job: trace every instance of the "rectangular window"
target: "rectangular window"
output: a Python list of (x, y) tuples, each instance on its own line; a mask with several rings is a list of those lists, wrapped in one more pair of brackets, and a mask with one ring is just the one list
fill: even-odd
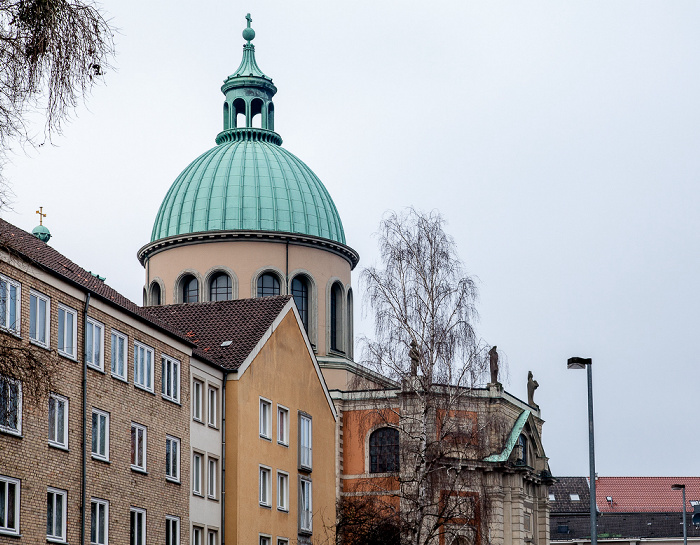
[(218, 545), (218, 533), (214, 530), (209, 530), (208, 533), (208, 538), (207, 545)]
[(166, 478), (179, 482), (179, 477), (180, 473), (179, 469), (180, 461), (180, 440), (174, 437), (166, 436)]
[(286, 538), (278, 538), (277, 541), (277, 545), (287, 545), (289, 544), (289, 540)]
[(277, 471), (277, 506), (278, 510), (285, 511), (289, 511), (289, 502), (288, 498), (289, 492), (289, 476), (286, 472)]
[(109, 502), (101, 499), (91, 498), (91, 526), (90, 545), (107, 545), (108, 541), (109, 513)]
[(7, 329), (19, 335), (20, 333), (20, 315), (21, 287), (19, 283), (3, 275), (0, 275), (0, 327)]
[(194, 453), (193, 456), (192, 472), (193, 482), (193, 493), (197, 495), (202, 495), (202, 462), (203, 456), (199, 453)]
[(153, 364), (154, 352), (152, 348), (138, 342), (134, 342), (134, 384), (147, 390), (153, 392)]
[(22, 390), (20, 382), (0, 375), (0, 431), (20, 435), (22, 430)]
[(162, 355), (162, 396), (165, 398), (179, 403), (180, 395), (180, 362), (166, 355)]
[(58, 352), (63, 355), (73, 359), (76, 358), (77, 330), (77, 311), (63, 305), (59, 304), (58, 309)]
[(216, 500), (217, 494), (217, 481), (218, 465), (216, 459), (208, 459), (208, 497)]
[(289, 410), (285, 407), (278, 405), (278, 429), (277, 427), (278, 435), (278, 443), (282, 445), (288, 446), (289, 442)]
[(270, 440), (271, 438), (271, 402), (263, 398), (260, 398), (259, 430), (260, 437)]
[(0, 534), (19, 534), (20, 495), (20, 480), (0, 475)]
[(86, 361), (89, 366), (102, 371), (104, 370), (104, 325), (88, 317), (85, 325), (86, 329)]
[(47, 495), (47, 521), (46, 526), (47, 536), (47, 540), (65, 542), (66, 538), (66, 513), (67, 503), (66, 499), (67, 491), (52, 488), (48, 488)]
[(166, 545), (179, 545), (180, 541), (180, 520), (178, 517), (170, 516), (166, 516), (166, 539), (165, 541)]
[(109, 460), (109, 414), (103, 411), (93, 408), (92, 413), (92, 457), (103, 460)]
[(48, 413), (49, 417), (48, 426), (48, 436), (49, 444), (62, 448), (68, 449), (68, 399), (53, 393), (49, 397), (49, 408)]
[(259, 536), (259, 545), (271, 545), (271, 537), (269, 536), (261, 536), (263, 535)]
[(210, 426), (217, 427), (218, 390), (212, 387), (208, 387), (208, 423)]
[(131, 469), (146, 472), (147, 448), (147, 428), (139, 424), (131, 422)]
[(146, 510), (135, 508), (131, 508), (130, 513), (130, 545), (146, 545)]
[(201, 422), (202, 420), (202, 402), (203, 382), (194, 379), (192, 389), (192, 400), (193, 404), (192, 409), (192, 415), (194, 420)]
[(299, 413), (299, 468), (303, 470), (311, 471), (312, 467), (312, 421), (310, 416), (305, 414)]
[(30, 339), (34, 342), (47, 348), (50, 344), (50, 299), (46, 296), (37, 292), (30, 291)]
[(123, 380), (127, 380), (126, 372), (127, 350), (127, 337), (115, 330), (112, 330), (111, 335), (111, 371), (112, 375)]
[(312, 531), (312, 483), (310, 480), (300, 477), (299, 484), (299, 532), (310, 534)]
[(261, 466), (259, 468), (259, 502), (261, 506), (270, 507), (271, 505), (271, 469), (267, 467)]
[(192, 545), (204, 545), (202, 541), (203, 531), (203, 529), (199, 527), (193, 527), (192, 532)]

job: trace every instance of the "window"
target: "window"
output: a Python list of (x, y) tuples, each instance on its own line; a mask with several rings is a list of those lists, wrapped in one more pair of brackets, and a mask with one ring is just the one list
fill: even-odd
[(569, 525), (567, 524), (559, 524), (557, 527), (557, 533), (564, 534), (569, 534)]
[(170, 516), (166, 516), (166, 539), (165, 541), (166, 545), (179, 545), (180, 541), (180, 520), (178, 517)]
[(300, 469), (311, 471), (312, 467), (312, 424), (311, 417), (305, 414), (299, 413), (299, 465)]
[(258, 278), (257, 285), (257, 297), (276, 296), (280, 295), (280, 283), (278, 278), (273, 274), (269, 273), (265, 273)]
[(194, 380), (192, 390), (192, 399), (193, 405), (192, 409), (193, 419), (200, 422), (202, 421), (202, 401), (203, 383), (197, 380)]
[(130, 513), (130, 545), (146, 545), (146, 510), (135, 508), (131, 508)]
[(131, 425), (131, 469), (146, 472), (147, 448), (147, 428), (139, 424), (132, 422)]
[(341, 297), (341, 290), (339, 284), (335, 283), (331, 288), (330, 301), (330, 346), (332, 350), (338, 351), (342, 351), (341, 326), (341, 316), (340, 314), (342, 306)]
[(216, 459), (208, 459), (208, 497), (212, 499), (216, 499), (217, 495), (217, 481), (218, 465)]
[(208, 389), (208, 423), (210, 426), (217, 427), (217, 416), (218, 396), (218, 392), (216, 388), (210, 387)]
[(194, 494), (198, 495), (202, 495), (202, 455), (199, 453), (193, 453), (193, 464), (192, 471), (193, 483), (192, 485)]
[(285, 407), (278, 405), (278, 429), (277, 427), (278, 435), (278, 443), (287, 446), (289, 442), (289, 410)]
[(394, 472), (399, 471), (399, 431), (394, 428), (385, 427), (376, 430), (371, 434), (369, 439), (370, 473), (377, 473)]
[(16, 434), (21, 434), (22, 410), (22, 390), (20, 382), (0, 375), (0, 431)]
[(192, 545), (204, 545), (202, 541), (203, 531), (203, 529), (199, 527), (193, 527), (192, 534)]
[(179, 453), (180, 449), (180, 440), (174, 437), (166, 436), (166, 478), (170, 480), (179, 481), (179, 469), (180, 457)]
[(278, 538), (277, 541), (277, 545), (287, 545), (289, 544), (289, 540), (285, 538)]
[(299, 532), (310, 534), (312, 531), (312, 483), (310, 480), (300, 477), (299, 484)]
[(548, 496), (549, 501), (554, 501), (556, 500), (555, 495), (554, 493), (549, 493)]
[(104, 369), (103, 355), (104, 349), (104, 335), (103, 337), (104, 326), (98, 322), (88, 317), (86, 325), (86, 360), (88, 365), (101, 371), (105, 370)]
[(111, 335), (111, 371), (112, 375), (123, 380), (127, 380), (126, 373), (126, 363), (127, 357), (126, 353), (127, 347), (127, 337), (119, 332), (112, 330)]
[(107, 545), (108, 541), (109, 511), (109, 503), (104, 500), (93, 498), (91, 501), (91, 530), (90, 545)]
[(208, 538), (207, 545), (217, 545), (218, 543), (218, 535), (217, 531), (213, 530), (209, 530), (208, 533)]
[(20, 495), (20, 481), (16, 479), (0, 475), (0, 534), (19, 534)]
[(96, 409), (92, 409), (92, 454), (93, 458), (105, 460), (109, 460), (109, 414), (103, 411)]
[(271, 438), (271, 402), (263, 398), (260, 398), (259, 430), (260, 437), (270, 440)]
[(134, 381), (135, 385), (139, 386), (149, 391), (153, 392), (153, 364), (154, 354), (153, 349), (136, 341), (134, 344)]
[(261, 466), (259, 468), (259, 502), (261, 506), (270, 507), (271, 505), (271, 469), (267, 467)]
[(261, 536), (263, 535), (259, 536), (259, 545), (271, 545), (271, 537), (269, 536)]
[(304, 328), (308, 333), (309, 319), (309, 295), (308, 280), (303, 276), (298, 276), (293, 279), (291, 287), (292, 294), (300, 316)]
[(151, 290), (150, 305), (161, 305), (161, 289), (160, 285), (156, 282), (152, 282), (151, 286)]
[(68, 400), (65, 398), (56, 394), (50, 394), (49, 399), (49, 408), (48, 413), (49, 417), (48, 428), (48, 438), (51, 445), (67, 449), (68, 447)]
[(77, 331), (77, 312), (73, 309), (59, 304), (58, 311), (58, 352), (63, 355), (75, 359), (76, 357)]
[(50, 344), (49, 340), (50, 336), (50, 299), (46, 296), (37, 292), (30, 291), (30, 339), (41, 346), (48, 347)]
[(66, 538), (66, 500), (67, 492), (63, 490), (48, 488), (47, 495), (47, 520), (46, 524), (47, 540), (65, 542)]
[(523, 465), (527, 465), (528, 461), (527, 452), (527, 441), (526, 437), (521, 433), (518, 438), (518, 453), (516, 463)]
[(198, 301), (198, 281), (193, 275), (188, 275), (183, 278), (181, 282), (182, 290), (182, 303), (192, 303)]
[(278, 471), (277, 474), (277, 506), (278, 510), (287, 511), (289, 510), (289, 504), (288, 500), (289, 492), (289, 478), (288, 474), (284, 472)]
[(162, 396), (165, 398), (179, 403), (180, 395), (180, 362), (166, 355), (162, 355)]
[(21, 287), (19, 283), (7, 277), (0, 275), (0, 327), (10, 330), (18, 334), (20, 333), (20, 315)]
[(573, 501), (580, 501), (580, 497), (579, 494), (572, 493), (571, 495), (570, 493), (570, 500)]
[(221, 301), (230, 300), (232, 297), (232, 286), (231, 279), (226, 273), (220, 273), (211, 278), (210, 285), (210, 301)]

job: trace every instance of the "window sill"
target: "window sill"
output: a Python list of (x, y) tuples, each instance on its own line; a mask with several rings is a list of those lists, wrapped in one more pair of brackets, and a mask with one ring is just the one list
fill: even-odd
[(58, 355), (62, 357), (73, 361), (77, 361), (77, 357), (75, 355), (65, 352), (64, 352), (59, 349), (60, 350), (57, 350)]
[(50, 350), (50, 343), (42, 343), (42, 342), (31, 339), (28, 341), (33, 345), (46, 350)]
[(113, 378), (120, 381), (125, 383), (128, 384), (128, 380), (126, 377), (113, 373), (111, 373), (112, 378)]
[(279, 441), (278, 439), (277, 444), (286, 448), (290, 447), (288, 442)]
[(289, 514), (289, 509), (287, 508), (283, 508), (278, 506), (277, 509), (277, 511)]
[(112, 462), (107, 458), (102, 457), (98, 455), (92, 454), (91, 457), (93, 460), (101, 462), (107, 464), (111, 465)]
[(68, 542), (64, 539), (47, 537), (46, 540), (46, 542), (51, 543), (61, 543), (63, 544)]
[(211, 501), (218, 503), (219, 502), (219, 498), (217, 497), (211, 496), (207, 496), (207, 498), (210, 502)]
[(270, 437), (260, 434), (259, 436), (260, 438), (269, 442), (272, 442), (271, 437)]
[(104, 367), (99, 367), (90, 363), (87, 363), (87, 368), (91, 369), (98, 372), (102, 374), (105, 374)]
[(139, 468), (141, 467), (131, 465), (130, 467), (133, 472), (138, 473), (145, 475), (148, 475), (148, 472), (143, 468)]
[(165, 394), (161, 394), (162, 399), (166, 401), (170, 402), (178, 406), (182, 406), (181, 405), (180, 401), (167, 396)]
[(306, 473), (310, 473), (312, 472), (312, 468), (307, 466), (301, 465), (298, 468), (298, 470)]
[(266, 509), (271, 509), (271, 505), (260, 503), (259, 502), (259, 506)]
[(195, 422), (202, 425), (206, 424), (200, 419), (202, 418), (197, 418), (193, 416), (192, 419)]
[(220, 428), (216, 425), (211, 423), (208, 423), (207, 426), (212, 429), (217, 430)]
[(203, 493), (194, 491), (193, 490), (192, 495), (202, 499), (204, 499)]
[(69, 448), (66, 446), (61, 444), (50, 442), (49, 441), (48, 446), (51, 448), (62, 451), (69, 452)]
[(8, 435), (20, 438), (24, 438), (20, 430), (15, 430), (10, 428), (6, 428), (0, 427), (0, 434)]
[(134, 383), (134, 387), (137, 389), (141, 390), (152, 395), (155, 395), (155, 392), (151, 389), (149, 389), (144, 386)]
[(0, 529), (0, 536), (16, 538), (21, 538), (22, 534), (15, 532)]
[(167, 477), (166, 475), (166, 482), (173, 483), (171, 484), (181, 485), (181, 481), (177, 479), (171, 477)]
[(303, 529), (299, 529), (298, 534), (304, 536), (312, 536), (312, 530)]

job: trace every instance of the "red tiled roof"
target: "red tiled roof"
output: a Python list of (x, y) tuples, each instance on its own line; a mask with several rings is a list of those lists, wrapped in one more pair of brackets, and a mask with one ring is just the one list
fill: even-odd
[[(596, 481), (596, 498), (598, 510), (603, 513), (664, 512), (681, 512), (682, 492), (670, 489), (673, 484), (686, 484), (686, 508), (688, 512), (693, 512), (690, 501), (700, 501), (700, 477), (599, 477)], [(606, 498), (612, 497), (612, 506)]]
[[(150, 315), (176, 328), (197, 346), (195, 353), (229, 370), (235, 370), (239, 368), (290, 300), (292, 296), (278, 296), (252, 299), (181, 304), (149, 307), (143, 309)], [(231, 341), (226, 347), (221, 344)]]

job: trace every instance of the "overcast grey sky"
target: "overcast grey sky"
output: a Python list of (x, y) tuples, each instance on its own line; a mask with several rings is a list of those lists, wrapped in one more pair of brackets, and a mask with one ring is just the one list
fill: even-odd
[[(586, 379), (584, 371), (566, 371), (566, 358), (575, 355), (593, 357), (597, 466), (600, 475), (691, 475), (698, 472), (692, 461), (700, 446), (694, 418), (698, 338), (700, 202), (699, 109), (700, 3), (691, 1), (521, 2), (396, 1), (216, 2), (105, 0), (103, 4), (118, 28), (116, 67), (52, 145), (14, 155), (6, 171), (16, 195), (14, 209), (2, 216), (29, 231), (37, 224), (36, 208), (44, 205), (54, 247), (81, 265), (106, 277), (109, 284), (139, 303), (144, 276), (135, 252), (148, 241), (157, 209), (171, 183), (188, 163), (212, 145), (221, 125), (221, 83), (240, 63), (245, 13), (252, 13), (258, 64), (277, 84), (276, 125), (286, 148), (311, 166), (330, 191), (343, 219), (347, 242), (361, 254), (360, 268), (377, 260), (372, 235), (384, 211), (412, 205), (443, 212), (469, 272), (480, 279), (480, 334), (508, 357), (510, 379), (505, 388), (525, 400), (528, 369), (541, 384), (535, 398), (543, 410), (545, 447), (555, 475), (587, 475)], [(370, 333), (368, 321), (359, 322), (359, 304), (356, 331)]]

